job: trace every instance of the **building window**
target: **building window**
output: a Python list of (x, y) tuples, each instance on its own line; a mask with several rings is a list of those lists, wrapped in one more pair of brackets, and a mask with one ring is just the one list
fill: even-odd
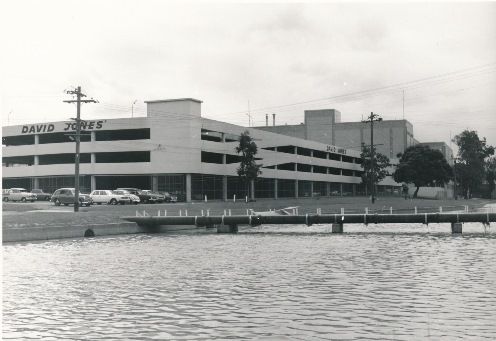
[[(39, 155), (39, 165), (63, 164), (75, 164), (75, 153), (62, 153), (60, 154), (53, 154)], [(80, 163), (91, 163), (91, 154), (87, 153), (80, 153)]]
[(246, 189), (246, 182), (244, 182), (241, 178), (237, 177), (230, 176), (228, 177), (227, 178), (227, 199), (232, 200), (236, 195), (236, 198), (240, 200), (244, 200), (244, 199), (247, 194)]
[(279, 198), (290, 197), (295, 197), (295, 180), (279, 179), (278, 182), (278, 196)]
[[(62, 143), (66, 143), (75, 142), (75, 137), (74, 139), (75, 132), (71, 131), (72, 132), (62, 133), (54, 133), (40, 134), (39, 137), (39, 144)], [(83, 142), (87, 142), (91, 140), (91, 137), (89, 132), (86, 133), (82, 132), (80, 137), (80, 141)]]
[(223, 164), (223, 154), (217, 153), (201, 151), (201, 162), (206, 163)]
[(204, 200), (206, 194), (208, 200), (222, 199), (223, 193), (223, 177), (224, 176), (195, 174), (191, 176), (192, 198), (194, 200)]
[(34, 156), (30, 155), (32, 156), (25, 156), (7, 157), (3, 157), (2, 160), (2, 166), (5, 167), (11, 167), (28, 166), (32, 166), (34, 163)]
[(258, 178), (255, 182), (255, 197), (258, 198), (274, 198), (275, 196), (274, 188), (275, 186), (275, 180), (270, 178)]
[(311, 172), (311, 167), (312, 169), (311, 165), (306, 164), (302, 164), (298, 163), (297, 166), (297, 171), (300, 172)]
[(327, 194), (327, 184), (328, 183), (324, 182), (315, 181), (313, 184), (313, 195), (316, 196), (326, 196)]
[[(56, 190), (60, 188), (75, 188), (75, 180), (74, 176), (62, 176), (60, 177), (42, 177), (38, 178), (38, 182), (39, 186), (38, 188), (42, 189), (48, 193), (52, 193)], [(80, 176), (79, 180), (80, 190), (81, 193), (91, 193), (91, 176)]]
[(20, 135), (16, 136), (10, 136), (2, 137), (2, 143), (4, 146), (8, 146), (29, 145), (34, 145), (35, 141), (35, 135)]
[(311, 197), (312, 195), (312, 182), (310, 181), (299, 180), (298, 183), (298, 197)]
[(158, 176), (158, 192), (167, 192), (174, 195), (178, 197), (178, 201), (185, 201), (186, 197), (186, 188), (185, 175), (179, 174), (181, 175), (172, 175)]
[(107, 152), (95, 153), (95, 163), (129, 163), (146, 162), (150, 162), (150, 151), (128, 151), (126, 152)]
[(111, 130), (95, 131), (95, 137), (96, 141), (105, 141), (128, 140), (133, 140), (150, 139), (150, 128), (144, 128), (140, 129), (129, 129), (115, 130)]

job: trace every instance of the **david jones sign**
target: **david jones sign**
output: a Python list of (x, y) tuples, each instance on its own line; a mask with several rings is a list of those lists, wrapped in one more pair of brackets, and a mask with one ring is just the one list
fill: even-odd
[[(22, 126), (21, 134), (43, 133), (46, 133), (55, 131), (56, 126), (53, 124), (37, 124), (33, 125), (26, 125)], [(104, 120), (100, 120), (98, 121), (81, 121), (80, 126), (82, 130), (100, 130), (103, 126)], [(75, 131), (77, 126), (76, 122), (64, 122), (62, 129), (64, 131)], [(56, 125), (59, 126), (59, 124)]]

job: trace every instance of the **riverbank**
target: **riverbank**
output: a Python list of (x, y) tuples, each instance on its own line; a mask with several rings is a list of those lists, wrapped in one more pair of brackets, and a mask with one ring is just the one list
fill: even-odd
[(150, 215), (157, 215), (159, 210), (161, 215), (222, 215), (225, 211), (234, 215), (247, 214), (248, 210), (261, 211), (290, 207), (298, 207), (298, 214), (315, 213), (319, 208), (322, 214), (347, 213), (362, 213), (367, 208), (370, 213), (390, 213), (392, 208), (394, 213), (413, 213), (416, 207), (418, 212), (430, 212), (439, 211), (439, 207), (443, 206), (443, 211), (463, 210), (467, 207), (471, 212), (487, 205), (496, 205), (496, 200), (477, 199), (465, 200), (451, 200), (405, 199), (397, 197), (380, 197), (373, 205), (368, 197), (329, 197), (331, 198), (285, 199), (274, 200), (269, 199), (252, 202), (224, 202), (218, 201), (185, 203), (114, 206), (105, 205), (80, 208), (80, 213), (73, 212), (73, 207), (57, 207), (48, 202), (22, 203), (2, 203), (2, 234), (3, 242), (13, 242), (68, 238), (82, 238), (89, 229), (97, 236), (121, 234), (142, 233), (147, 231), (135, 224), (124, 221), (120, 217), (146, 213)]

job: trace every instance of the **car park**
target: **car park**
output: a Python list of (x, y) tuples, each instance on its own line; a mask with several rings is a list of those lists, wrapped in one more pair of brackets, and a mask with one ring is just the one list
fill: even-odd
[[(71, 205), (69, 204), (74, 204), (75, 200), (75, 193), (76, 193), (74, 188), (62, 188), (55, 191), (51, 198), (51, 200), (56, 206), (60, 206), (62, 204), (66, 206)], [(79, 196), (79, 206), (89, 206), (93, 203), (91, 198), (88, 194), (84, 194), (80, 193)]]
[(39, 201), (49, 201), (51, 197), (51, 195), (50, 193), (46, 193), (41, 189), (32, 189), (31, 193), (36, 194), (38, 202)]
[(131, 203), (130, 196), (122, 191), (100, 190), (95, 190), (91, 192), (90, 196), (93, 202), (99, 205), (103, 203), (112, 205), (121, 204)]
[(34, 194), (30, 192), (23, 188), (10, 188), (3, 198), (4, 201), (20, 201), (24, 202), (29, 201), (33, 202), (37, 200), (36, 194)]

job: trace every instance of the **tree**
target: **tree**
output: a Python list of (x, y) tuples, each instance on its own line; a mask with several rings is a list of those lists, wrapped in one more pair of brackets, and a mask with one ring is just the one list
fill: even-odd
[(443, 185), (449, 181), (452, 177), (452, 170), (443, 155), (440, 151), (431, 149), (426, 146), (411, 146), (402, 154), (399, 162), (393, 175), (394, 181), (399, 182), (412, 183), (417, 187), (414, 193), (413, 197), (416, 198), (420, 187), (422, 186)]
[(485, 159), (494, 154), (494, 147), (486, 145), (486, 138), (481, 139), (480, 140), (476, 131), (465, 130), (455, 137), (454, 140), (458, 147), (458, 160), (455, 171), (465, 198), (470, 198), (473, 192), (477, 190), (485, 178)]
[[(375, 157), (374, 158), (374, 186), (388, 175), (387, 169), (390, 165), (390, 161), (388, 157), (380, 153), (377, 153), (375, 147), (373, 147)], [(362, 145), (362, 151), (360, 156), (362, 160), (362, 164), (361, 165), (364, 171), (362, 174), (362, 183), (364, 183), (368, 189), (370, 193), (372, 192), (370, 187), (371, 181), (372, 171), (371, 154), (371, 150), (370, 146)]]
[(250, 182), (258, 177), (261, 173), (260, 169), (262, 165), (256, 164), (255, 159), (255, 155), (257, 154), (258, 150), (256, 143), (255, 143), (247, 130), (241, 134), (239, 141), (239, 145), (235, 149), (236, 152), (241, 155), (240, 165), (237, 170), (238, 176), (245, 182), (246, 188), (246, 192), (251, 199), (254, 195), (254, 193), (250, 193)]
[(495, 188), (496, 174), (496, 157), (490, 157), (486, 162), (485, 166), (486, 180), (488, 184), (488, 197), (491, 198), (492, 192), (493, 192)]

